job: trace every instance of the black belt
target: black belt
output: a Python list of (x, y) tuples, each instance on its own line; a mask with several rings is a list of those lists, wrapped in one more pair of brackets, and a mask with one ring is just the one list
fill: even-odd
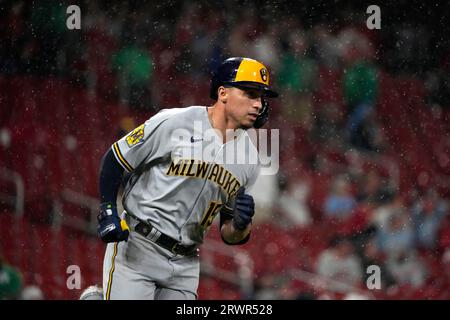
[[(183, 245), (179, 242), (172, 238), (158, 231), (152, 226), (148, 224), (143, 222), (139, 222), (134, 228), (136, 232), (137, 232), (146, 238), (148, 238), (157, 244), (175, 254), (185, 255), (187, 256), (197, 254), (196, 245), (192, 245), (188, 246)], [(151, 239), (155, 237), (155, 241)]]

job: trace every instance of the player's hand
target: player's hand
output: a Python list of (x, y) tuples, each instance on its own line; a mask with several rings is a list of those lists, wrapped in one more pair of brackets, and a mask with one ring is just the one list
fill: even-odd
[(98, 220), (97, 232), (101, 238), (105, 243), (115, 242), (119, 242), (124, 240), (127, 241), (129, 234), (129, 228), (125, 221), (126, 220), (121, 220), (118, 214), (116, 206), (115, 206), (110, 203), (102, 203), (100, 206), (100, 213), (97, 218)]
[(243, 230), (251, 223), (254, 212), (254, 200), (252, 196), (245, 193), (245, 188), (241, 187), (236, 194), (234, 210), (233, 225), (235, 229), (239, 230)]

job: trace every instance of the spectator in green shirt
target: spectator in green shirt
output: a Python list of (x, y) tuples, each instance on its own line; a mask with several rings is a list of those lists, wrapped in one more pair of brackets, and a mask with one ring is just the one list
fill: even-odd
[(131, 105), (132, 107), (140, 109), (144, 108), (150, 104), (150, 82), (152, 74), (153, 62), (149, 53), (136, 44), (131, 44), (125, 46), (114, 55), (112, 59), (114, 70), (118, 73), (119, 93), (122, 101)]
[(343, 91), (346, 102), (351, 112), (360, 104), (374, 104), (376, 100), (378, 92), (377, 71), (375, 67), (371, 63), (361, 60), (351, 64), (344, 74), (343, 81)]
[(284, 100), (286, 103), (286, 108), (283, 108), (283, 116), (297, 123), (308, 123), (312, 110), (312, 93), (316, 90), (318, 75), (318, 67), (316, 61), (308, 56), (309, 44), (306, 36), (303, 32), (299, 31), (289, 35), (287, 40), (285, 52), (281, 59), (281, 62), (277, 77), (277, 85), (283, 89)]
[(13, 267), (6, 264), (0, 255), (0, 300), (11, 300), (18, 299), (20, 295), (22, 286), (22, 278), (20, 272)]
[(306, 55), (306, 53), (308, 46), (307, 40), (305, 35), (301, 33), (295, 33), (290, 35), (288, 44), (289, 48), (282, 58), (277, 84), (281, 87), (303, 93), (308, 93), (314, 91), (317, 81), (318, 69), (316, 61)]
[(347, 130), (349, 138), (351, 144), (358, 148), (363, 150), (374, 151), (378, 150), (379, 146), (376, 141), (377, 131), (377, 126), (375, 122), (374, 111), (374, 107), (378, 94), (378, 80), (376, 67), (368, 61), (362, 59), (351, 63), (346, 69), (343, 75), (343, 93), (348, 112), (348, 119)]

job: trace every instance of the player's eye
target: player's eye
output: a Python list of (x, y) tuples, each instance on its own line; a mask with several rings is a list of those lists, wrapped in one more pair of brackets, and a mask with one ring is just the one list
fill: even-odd
[(261, 92), (258, 90), (247, 90), (246, 92), (246, 96), (251, 99), (253, 99), (260, 98), (261, 96)]

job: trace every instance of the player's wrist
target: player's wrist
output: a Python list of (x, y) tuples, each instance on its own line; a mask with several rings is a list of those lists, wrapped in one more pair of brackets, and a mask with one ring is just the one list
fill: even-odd
[(100, 204), (100, 209), (101, 211), (105, 211), (105, 210), (109, 209), (113, 210), (117, 208), (116, 204), (112, 202), (103, 202), (101, 203)]
[(235, 227), (234, 222), (232, 219), (228, 224), (224, 225), (224, 226), (221, 231), (222, 237), (228, 244), (235, 244), (239, 243), (249, 235), (251, 228), (251, 223), (247, 225), (244, 229), (240, 230)]
[(100, 204), (100, 212), (98, 216), (97, 217), (99, 221), (109, 216), (112, 217), (118, 217), (117, 208), (116, 204), (109, 202), (104, 202)]

